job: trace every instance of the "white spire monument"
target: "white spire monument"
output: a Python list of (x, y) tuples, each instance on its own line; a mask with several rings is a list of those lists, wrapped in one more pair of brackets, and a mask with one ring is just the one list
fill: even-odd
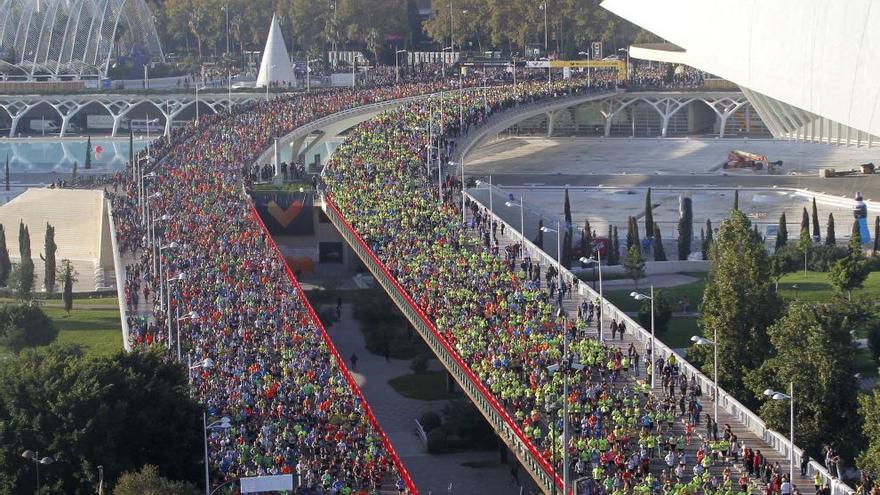
[(265, 47), (262, 56), (261, 64), (256, 82), (256, 87), (265, 87), (271, 83), (291, 84), (295, 83), (295, 76), (277, 17), (273, 16)]

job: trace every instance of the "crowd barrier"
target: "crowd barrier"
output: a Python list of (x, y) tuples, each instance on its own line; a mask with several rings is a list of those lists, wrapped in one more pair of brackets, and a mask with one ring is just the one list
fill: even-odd
[[(792, 445), (788, 438), (778, 432), (772, 430), (754, 413), (721, 388), (718, 388), (718, 407), (725, 411), (773, 449), (788, 458)], [(650, 344), (651, 332), (642, 327), (639, 323), (604, 298), (601, 302), (601, 314), (607, 318), (625, 322), (626, 328), (635, 330), (634, 334), (639, 341), (645, 344)], [(813, 477), (818, 472), (831, 488), (832, 495), (852, 495), (855, 491), (843, 482), (832, 477), (826, 468), (813, 459), (808, 466), (808, 476)], [(564, 278), (572, 281), (577, 279), (571, 271), (556, 262), (558, 261), (525, 237), (526, 248), (534, 260), (538, 258), (545, 264), (558, 266)], [(676, 354), (676, 358), (682, 367), (682, 371), (695, 376), (701, 390), (714, 390), (714, 382), (705, 375), (682, 356)], [(465, 196), (487, 212), (496, 221), (512, 232), (519, 232), (518, 228), (505, 221), (493, 211), (466, 191)], [(654, 342), (655, 358), (661, 357), (666, 359), (675, 352), (660, 340)], [(599, 301), (599, 293), (584, 283), (578, 283), (578, 295)], [(794, 444), (794, 461), (799, 467), (804, 452)]]
[(504, 408), (485, 387), (442, 336), (431, 321), (421, 310), (354, 229), (350, 226), (336, 206), (329, 195), (323, 197), (324, 212), (337, 229), (422, 337), (438, 358), (502, 439), (507, 444), (540, 487), (546, 493), (553, 491), (554, 484), (557, 489), (562, 488), (562, 480), (541, 455)]
[(268, 241), (278, 260), (284, 267), (285, 273), (293, 286), (297, 295), (301, 300), (306, 308), (314, 324), (320, 331), (323, 339), (336, 362), (336, 364), (349, 386), (359, 399), (370, 423), (380, 436), (383, 444), (406, 487), (412, 495), (419, 493), (407, 470), (401, 461), (371, 409), (367, 401), (345, 364), (345, 360), (340, 356), (332, 340), (326, 331), (320, 319), (307, 299), (301, 287), (284, 258), (276, 243), (269, 232), (252, 201), (248, 197), (248, 202), (253, 219), (260, 227), (265, 237)]
[(107, 211), (113, 257), (116, 286), (116, 291), (119, 305), (123, 347), (126, 352), (131, 352), (131, 347), (129, 336), (129, 328), (126, 309), (125, 292), (125, 267), (122, 263), (118, 246), (111, 202), (105, 198), (105, 207)]

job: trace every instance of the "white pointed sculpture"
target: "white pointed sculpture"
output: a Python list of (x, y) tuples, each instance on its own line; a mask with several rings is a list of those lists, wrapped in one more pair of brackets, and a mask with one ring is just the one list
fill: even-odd
[(274, 14), (263, 53), (260, 67), (256, 83), (256, 87), (264, 87), (268, 84), (277, 83), (285, 84), (289, 82), (291, 84), (295, 83), (295, 76), (277, 17)]

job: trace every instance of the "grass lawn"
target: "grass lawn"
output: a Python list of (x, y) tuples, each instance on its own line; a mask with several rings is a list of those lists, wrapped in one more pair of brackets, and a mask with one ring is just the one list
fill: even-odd
[(697, 323), (697, 318), (693, 317), (674, 317), (670, 319), (669, 326), (666, 332), (657, 338), (671, 348), (686, 348), (692, 345), (690, 338), (694, 335), (699, 335), (700, 332)]
[[(779, 281), (779, 292), (782, 297), (789, 299), (798, 299), (813, 302), (828, 302), (834, 294), (834, 290), (828, 279), (828, 274), (824, 272), (800, 272), (786, 274)], [(875, 300), (880, 298), (880, 272), (871, 272), (866, 280), (862, 289), (853, 290), (853, 296), (860, 296)], [(799, 286), (795, 290), (794, 285)]]
[[(673, 306), (674, 312), (680, 309), (678, 303), (686, 294), (690, 301), (690, 311), (696, 311), (702, 302), (705, 280), (702, 279), (695, 282), (674, 287), (659, 289), (655, 289), (655, 292), (661, 289), (663, 293)], [(622, 311), (627, 312), (633, 312), (639, 310), (641, 302), (637, 301), (630, 296), (632, 289), (628, 288), (621, 290), (605, 291), (605, 297)], [(645, 290), (642, 286), (639, 290)]]
[[(119, 309), (92, 309), (76, 306), (81, 302), (85, 305), (85, 301), (75, 300), (73, 309), (68, 317), (62, 307), (43, 305), (43, 309), (59, 328), (59, 333), (55, 342), (76, 344), (82, 347), (87, 355), (95, 357), (107, 356), (114, 354), (122, 349), (122, 339), (119, 313)], [(0, 301), (0, 303), (7, 303), (10, 301)], [(115, 296), (111, 301), (116, 301)]]
[(400, 376), (393, 378), (388, 382), (391, 387), (400, 394), (405, 397), (418, 400), (449, 400), (461, 397), (461, 394), (457, 392), (451, 394), (447, 392), (446, 376), (446, 372), (427, 372), (420, 374), (409, 374)]

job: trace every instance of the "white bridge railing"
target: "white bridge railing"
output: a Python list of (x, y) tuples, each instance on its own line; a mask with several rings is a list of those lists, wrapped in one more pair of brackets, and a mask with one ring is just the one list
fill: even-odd
[[(724, 410), (751, 432), (779, 453), (787, 457), (792, 448), (791, 442), (784, 435), (772, 430), (754, 413), (721, 388), (718, 388), (718, 408)], [(627, 329), (635, 329), (634, 335), (641, 342), (650, 344), (651, 332), (642, 327), (639, 323), (605, 299), (601, 301), (601, 314), (618, 321), (625, 321)], [(813, 459), (808, 466), (808, 476), (812, 477), (818, 472), (829, 486), (833, 495), (852, 495), (855, 491), (843, 482), (832, 477), (824, 467)], [(525, 237), (525, 246), (533, 259), (538, 258), (546, 264), (557, 266), (570, 282), (578, 279), (571, 271), (557, 263), (555, 259)], [(689, 374), (695, 376), (702, 390), (713, 390), (714, 382), (681, 356), (676, 353), (676, 358), (684, 370)], [(465, 192), (466, 197), (488, 213), (494, 219), (512, 232), (519, 232), (518, 228), (510, 224), (469, 193)], [(666, 359), (675, 352), (661, 341), (657, 340), (654, 345), (655, 353), (654, 359), (661, 357)], [(577, 284), (579, 295), (595, 300), (599, 299), (599, 294), (586, 283)], [(794, 464), (799, 465), (804, 454), (802, 450), (794, 445)]]

